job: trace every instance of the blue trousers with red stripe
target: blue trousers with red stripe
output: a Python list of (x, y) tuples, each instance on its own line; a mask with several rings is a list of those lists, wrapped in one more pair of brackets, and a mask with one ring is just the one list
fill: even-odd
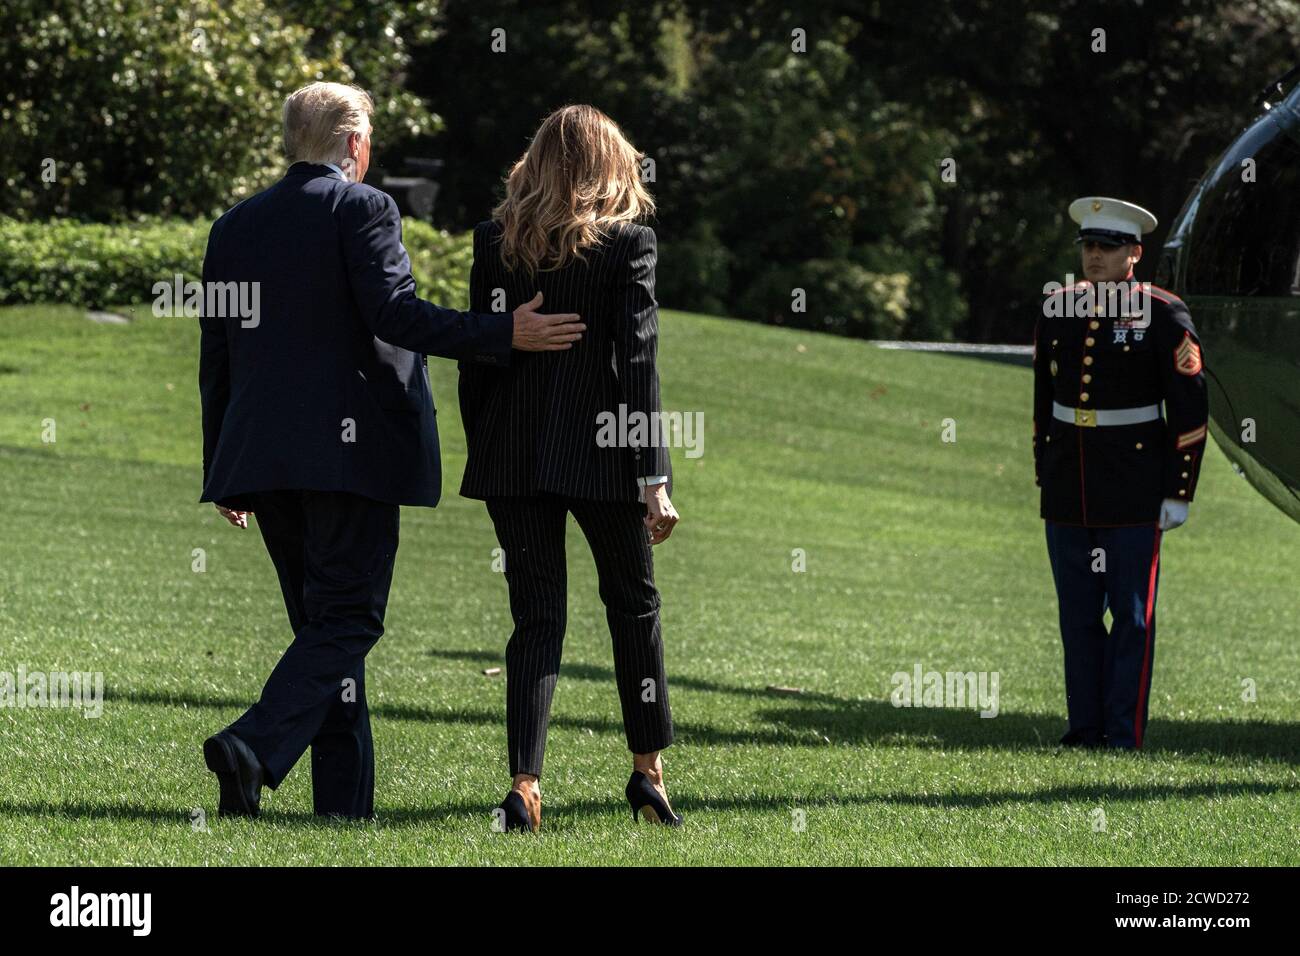
[[(1148, 715), (1148, 701), (1154, 656), (1160, 539), (1162, 534), (1155, 525), (1107, 528), (1071, 526), (1048, 521), (1046, 525), (1047, 545), (1058, 598), (1069, 725), (1062, 744), (1136, 749), (1142, 746)], [(1103, 617), (1108, 607), (1113, 618), (1109, 633)]]

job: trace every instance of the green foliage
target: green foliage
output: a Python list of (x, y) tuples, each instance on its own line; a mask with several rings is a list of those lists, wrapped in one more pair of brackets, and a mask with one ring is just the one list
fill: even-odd
[[(28, 223), (0, 217), (0, 305), (28, 303), (60, 303), (96, 307), (151, 300), (156, 282), (171, 282), (178, 273), (188, 280), (200, 279), (210, 222), (206, 221), (151, 220), (119, 225), (78, 223), (67, 219)], [(403, 223), (404, 239), (421, 296), (449, 307), (467, 307), (469, 266), (472, 260), (472, 234), (456, 236), (409, 218)]]
[[(1077, 195), (1110, 194), (1141, 202), (1168, 224), (1197, 178), (1254, 112), (1254, 93), (1292, 64), (1300, 35), (1298, 0), (1195, 0), (1141, 4), (1084, 0), (938, 0), (921, 13), (908, 4), (791, 4), (784, 0), (648, 0), (603, 5), (570, 0), (528, 5), (509, 0), (198, 0), (178, 6), (151, 0), (10, 0), (0, 7), (0, 116), (10, 137), (0, 171), (0, 215), (35, 220), (59, 215), (107, 222), (156, 215), (189, 219), (208, 218), (269, 183), (282, 171), (279, 112), (286, 93), (315, 78), (356, 82), (376, 97), (374, 176), (412, 155), (445, 160), (436, 221), (456, 233), (487, 217), (507, 169), (546, 113), (568, 102), (590, 102), (613, 116), (656, 165), (659, 300), (678, 307), (856, 335), (1027, 342), (1043, 283), (1078, 267), (1066, 205)], [(1139, 278), (1152, 275), (1164, 233), (1149, 235)], [(790, 311), (793, 289), (806, 291), (807, 313)], [(507, 50), (490, 48), (499, 28)], [(957, 179), (938, 175), (948, 159)], [(791, 48), (799, 30), (807, 49)]]
[[(410, 84), (435, 101), (448, 126), (426, 149), (448, 160), (437, 214), (440, 221), (464, 229), (487, 215), (508, 164), (522, 152), (542, 115), (567, 102), (590, 102), (610, 114), (654, 162), (660, 253), (657, 286), (659, 300), (676, 307), (861, 335), (932, 335), (946, 339), (965, 315), (955, 276), (940, 254), (936, 189), (943, 142), (879, 92), (863, 64), (846, 52), (859, 27), (853, 20), (767, 2), (710, 4), (706, 9), (666, 0), (617, 9), (572, 2), (522, 9), (506, 0), (445, 0), (440, 7), (437, 38), (413, 51)], [(495, 26), (506, 30), (507, 53), (492, 54), (485, 40)], [(804, 54), (790, 50), (792, 27), (807, 27), (809, 48)], [(792, 291), (807, 292), (808, 312), (791, 312)]]
[(417, 219), (408, 218), (403, 221), (403, 241), (411, 260), (411, 267), (420, 297), (448, 308), (469, 309), (469, 276), (473, 258), (473, 232), (453, 234), (445, 230), (437, 229)]
[(705, 313), (725, 315), (739, 315), (739, 311), (729, 299), (730, 273), (733, 260), (732, 251), (718, 240), (716, 223), (698, 217), (677, 231), (662, 220), (657, 225), (659, 259), (656, 270), (656, 294), (659, 301), (673, 303), (692, 302), (692, 308)]
[(369, 91), (375, 103), (376, 149), (393, 140), (430, 134), (441, 128), (441, 120), (430, 112), (424, 101), (404, 85), (405, 73), (410, 63), (409, 44), (432, 40), (438, 4), (435, 0), (391, 0), (379, 4), (370, 0), (265, 0), (286, 22), (304, 25), (309, 31), (308, 52), (315, 57), (346, 63), (352, 72), (352, 82)]
[[(875, 273), (846, 260), (814, 259), (763, 270), (735, 303), (740, 314), (754, 316), (766, 322), (870, 338), (896, 338), (905, 325), (910, 304), (910, 279), (906, 273)], [(803, 291), (802, 307), (796, 309), (792, 289)]]
[[(746, 34), (717, 34), (723, 45), (698, 50), (696, 89), (682, 103), (698, 120), (688, 125), (693, 163), (671, 168), (665, 178), (694, 198), (689, 216), (708, 222), (729, 254), (725, 311), (749, 318), (864, 337), (911, 337), (921, 331), (946, 339), (965, 312), (953, 277), (938, 254), (936, 190), (944, 141), (921, 130), (906, 112), (887, 100), (846, 50), (858, 26), (840, 19), (815, 32), (806, 53), (792, 52), (788, 32), (766, 31), (773, 39), (756, 43)], [(698, 276), (672, 272), (682, 265), (680, 255), (668, 262), (663, 279), (667, 302), (712, 303), (720, 291), (687, 284)], [(795, 289), (806, 292), (806, 312), (791, 309)]]
[(153, 221), (119, 225), (85, 223), (63, 220), (26, 223), (0, 218), (0, 304), (37, 303), (60, 303), (97, 307), (153, 299), (152, 288), (157, 281), (171, 281), (175, 274), (183, 273), (187, 280), (200, 278), (208, 227), (207, 222)]
[(31, 219), (65, 215), (111, 222), (146, 213), (192, 218), (212, 214), (267, 185), (283, 168), (280, 116), (284, 97), (295, 88), (318, 79), (351, 81), (352, 74), (333, 47), (314, 57), (306, 52), (308, 30), (282, 19), (265, 0), (196, 0), (180, 5), (140, 0), (7, 0), (0, 8), (0, 119), (7, 133), (7, 160), (0, 197), (0, 213)]
[[(636, 3), (593, 4), (579, 0), (558, 0), (544, 4), (522, 4), (515, 0), (441, 0), (433, 30), (413, 43), (406, 87), (426, 98), (446, 124), (439, 136), (382, 143), (387, 155), (432, 155), (446, 161), (436, 216), (453, 229), (466, 229), (487, 218), (509, 165), (521, 155), (544, 115), (567, 103), (591, 103), (615, 118), (636, 145), (655, 154), (661, 144), (681, 141), (672, 88), (687, 78), (680, 63), (670, 72), (664, 62), (665, 27), (681, 4), (672, 0), (646, 0)], [(505, 53), (492, 51), (493, 31), (504, 30)]]
[(959, 337), (977, 341), (1029, 341), (1044, 283), (1080, 269), (1074, 227), (1065, 212), (1069, 202), (1082, 194), (1123, 196), (1153, 210), (1162, 224), (1147, 240), (1138, 278), (1152, 278), (1167, 228), (1195, 183), (1255, 112), (1254, 94), (1293, 64), (1300, 37), (1300, 5), (1293, 0), (1262, 0), (1244, 4), (1221, 0), (1137, 4), (1088, 0), (1034, 0), (1010, 5), (1002, 0), (946, 0), (921, 17), (909, 5), (877, 4), (848, 46), (856, 61), (872, 64), (872, 75), (891, 100), (904, 104), (920, 129), (946, 139), (958, 179), (940, 187), (938, 215), (930, 223), (948, 267), (958, 274), (971, 319), (957, 327)]

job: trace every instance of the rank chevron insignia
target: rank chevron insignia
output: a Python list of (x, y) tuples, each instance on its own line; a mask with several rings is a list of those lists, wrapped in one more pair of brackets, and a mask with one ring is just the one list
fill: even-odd
[(1202, 362), (1200, 346), (1192, 339), (1190, 332), (1185, 332), (1182, 340), (1175, 351), (1175, 365), (1178, 372), (1185, 375), (1194, 376), (1200, 373), (1202, 369)]

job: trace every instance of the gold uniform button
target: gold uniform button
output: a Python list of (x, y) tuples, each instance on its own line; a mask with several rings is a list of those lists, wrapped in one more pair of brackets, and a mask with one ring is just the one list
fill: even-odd
[(1189, 477), (1189, 473), (1187, 472), (1181, 472), (1181, 477), (1185, 478), (1185, 479)]
[(1091, 335), (1085, 339), (1085, 346), (1091, 347), (1095, 344), (1095, 340)]
[(1122, 350), (1126, 352), (1130, 351), (1130, 345), (1125, 345)]
[(1185, 454), (1184, 459), (1185, 461), (1189, 461), (1192, 459), (1191, 458), (1190, 454)]
[(1093, 356), (1085, 356), (1083, 360), (1085, 365), (1089, 365), (1093, 364)]
[(1058, 343), (1059, 339), (1053, 339), (1052, 344), (1055, 347)]
[(1091, 374), (1086, 373), (1082, 376), (1082, 380), (1085, 384), (1091, 382), (1092, 378)]
[(1136, 450), (1142, 450), (1144, 446), (1142, 442), (1137, 442), (1135, 446)]
[(1087, 402), (1089, 399), (1089, 395), (1086, 391), (1080, 394), (1080, 400), (1083, 402)]
[(1181, 497), (1182, 496), (1186, 496), (1187, 493), (1186, 489), (1181, 489), (1179, 493)]
[(1093, 330), (1098, 330), (1100, 322), (1094, 320), (1089, 323), (1089, 327)]

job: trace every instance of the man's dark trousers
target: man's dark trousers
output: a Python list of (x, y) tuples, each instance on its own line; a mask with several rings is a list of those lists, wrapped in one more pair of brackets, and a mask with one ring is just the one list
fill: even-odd
[[(1062, 744), (1140, 749), (1145, 735), (1154, 652), (1161, 531), (1154, 525), (1114, 527), (1081, 527), (1046, 521), (1047, 544), (1058, 597), (1063, 650), (1069, 727)], [(1108, 607), (1113, 618), (1110, 631), (1105, 630), (1104, 615)]]
[(364, 657), (381, 635), (399, 537), (399, 507), (348, 493), (287, 490), (249, 494), (248, 502), (278, 575), (295, 638), (266, 682), (260, 700), (228, 728), (252, 748), (264, 767), (267, 785), (275, 789), (310, 745), (315, 813), (367, 818), (373, 815), (374, 767), (372, 738), (364, 686)]

